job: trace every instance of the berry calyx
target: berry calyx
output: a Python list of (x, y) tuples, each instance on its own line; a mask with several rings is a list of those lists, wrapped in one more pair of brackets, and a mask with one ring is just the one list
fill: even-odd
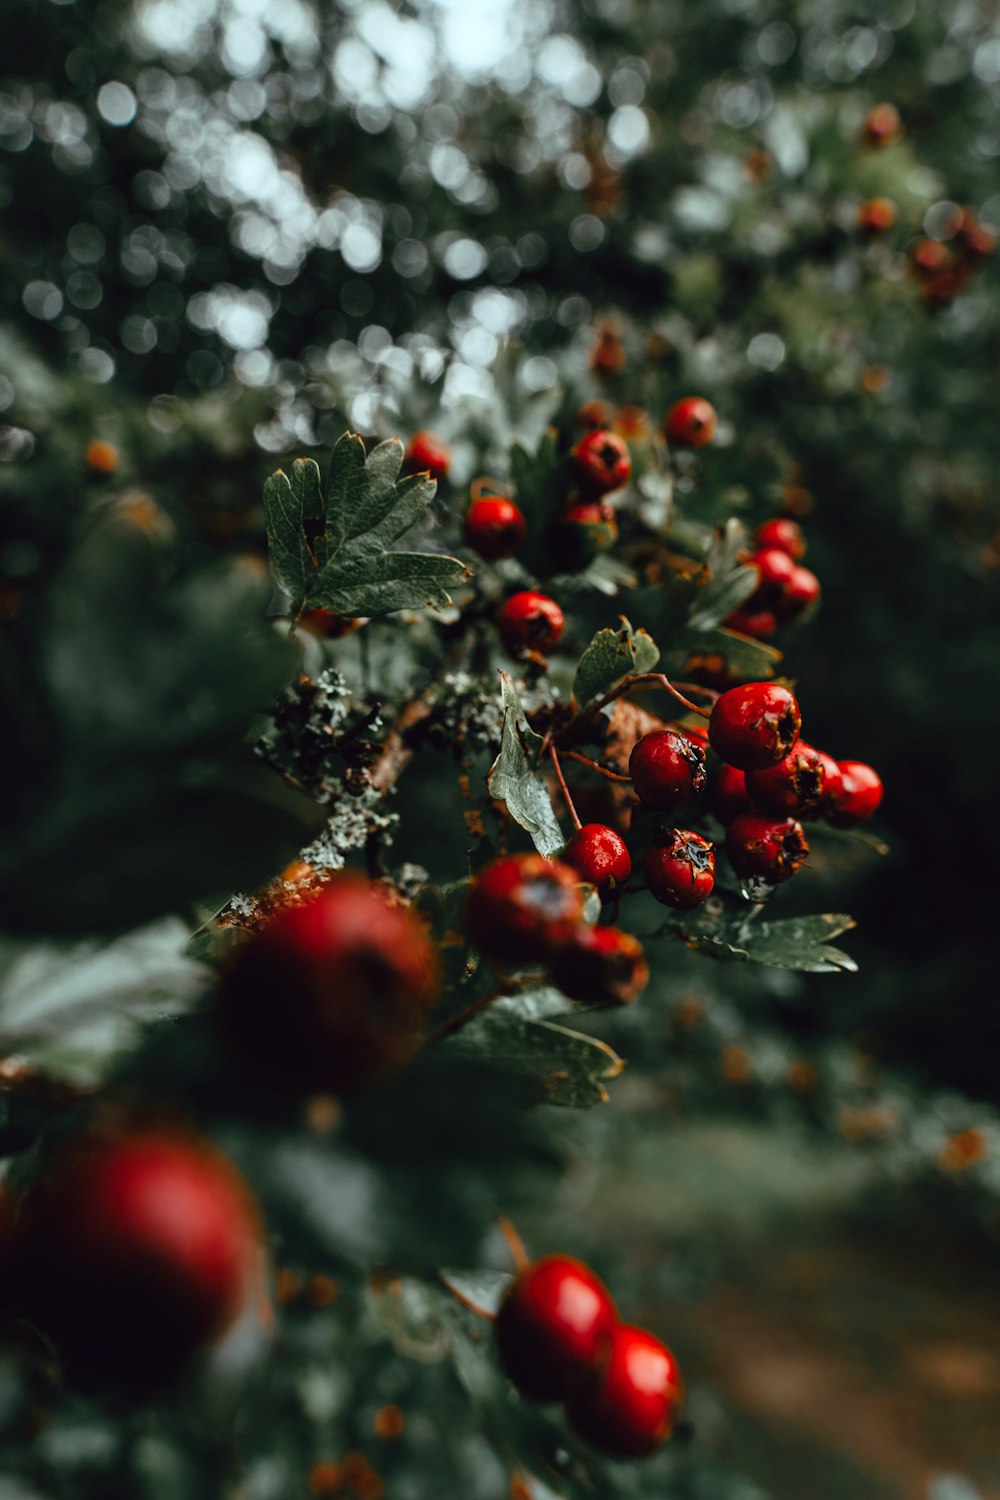
[(530, 652), (546, 654), (554, 648), (562, 636), (565, 626), (565, 616), (558, 604), (548, 596), (531, 590), (514, 594), (505, 601), (498, 614), (497, 623), (502, 642), (511, 656), (519, 658)]
[(612, 894), (614, 890), (626, 884), (631, 874), (631, 859), (625, 842), (613, 828), (597, 823), (589, 823), (579, 828), (568, 842), (563, 853), (563, 860), (576, 871), (579, 879), (594, 885), (603, 897)]
[(811, 570), (801, 566), (796, 566), (787, 580), (775, 605), (776, 613), (783, 619), (790, 619), (803, 614), (817, 604), (821, 595), (821, 586), (819, 580)]
[(570, 1256), (552, 1255), (533, 1262), (518, 1274), (507, 1292), (496, 1317), (494, 1330), (500, 1366), (524, 1397), (542, 1402), (564, 1400), (581, 1379), (604, 1364), (617, 1323), (617, 1312), (609, 1290), (590, 1268)]
[(775, 819), (766, 814), (751, 811), (740, 815), (728, 826), (725, 843), (726, 853), (736, 874), (743, 879), (758, 879), (778, 884), (796, 874), (810, 851), (801, 824), (793, 818)]
[(826, 780), (824, 757), (800, 739), (783, 760), (773, 767), (748, 773), (746, 777), (746, 789), (757, 808), (777, 816), (807, 817), (816, 813), (823, 802)]
[(637, 1458), (649, 1456), (670, 1437), (683, 1397), (683, 1382), (675, 1355), (659, 1340), (644, 1329), (622, 1323), (614, 1329), (607, 1363), (570, 1396), (565, 1407), (568, 1420), (578, 1435), (593, 1446), (617, 1458)]
[(669, 409), (664, 420), (664, 432), (668, 443), (676, 447), (700, 448), (709, 444), (713, 439), (717, 426), (717, 414), (711, 403), (701, 397), (687, 397), (678, 401)]
[(438, 483), (447, 478), (452, 463), (452, 454), (449, 445), (432, 432), (422, 430), (415, 433), (411, 439), (405, 453), (404, 465), (408, 473), (428, 472)]
[(670, 811), (680, 806), (701, 791), (706, 782), (705, 751), (687, 735), (670, 730), (657, 730), (643, 736), (634, 746), (630, 756), (629, 769), (635, 793), (646, 806), (659, 811)]
[(757, 682), (730, 689), (719, 697), (714, 706), (709, 721), (709, 741), (716, 753), (730, 765), (746, 771), (760, 770), (778, 764), (789, 752), (797, 739), (801, 725), (801, 714), (797, 701), (789, 690), (775, 683)]
[(896, 220), (896, 206), (891, 200), (883, 197), (868, 199), (860, 204), (857, 215), (857, 226), (860, 232), (870, 236), (877, 236), (888, 232), (893, 226)]
[(727, 824), (742, 812), (750, 810), (752, 805), (747, 786), (746, 773), (734, 767), (722, 764), (711, 779), (709, 798), (712, 811), (720, 821)]
[(634, 1000), (648, 984), (649, 970), (641, 944), (633, 935), (611, 927), (585, 927), (578, 928), (568, 942), (558, 949), (553, 957), (550, 970), (552, 981), (569, 998), (582, 1004), (599, 1005), (624, 1005)]
[(799, 561), (806, 552), (806, 543), (800, 525), (790, 518), (776, 517), (761, 524), (753, 535), (758, 549), (777, 548), (785, 552), (795, 561)]
[(225, 1333), (259, 1293), (263, 1253), (262, 1224), (248, 1189), (230, 1162), (209, 1143), (176, 1128), (145, 1127), (104, 1131), (93, 1128), (65, 1139), (49, 1151), (20, 1205), (12, 1247), (22, 1313), (52, 1339), (72, 1370), (85, 1377), (154, 1387), (172, 1379)]
[(670, 828), (660, 830), (655, 834), (645, 862), (644, 873), (650, 893), (661, 903), (682, 910), (691, 909), (701, 904), (713, 891), (715, 880), (715, 857), (712, 843), (693, 831)]
[(840, 761), (839, 766), (842, 782), (840, 790), (833, 793), (827, 803), (826, 817), (832, 825), (843, 828), (853, 827), (871, 818), (881, 803), (883, 795), (883, 784), (877, 772), (865, 763), (850, 761)]
[(597, 555), (613, 546), (618, 536), (618, 527), (614, 509), (607, 502), (595, 500), (579, 503), (566, 510), (553, 526), (549, 538), (554, 561), (558, 567), (570, 570), (582, 569)]
[(466, 905), (466, 927), (475, 946), (498, 961), (522, 962), (541, 961), (554, 949), (567, 941), (582, 921), (583, 899), (577, 871), (564, 863), (548, 860), (536, 853), (508, 855), (487, 866), (472, 883)]
[(581, 490), (591, 497), (598, 497), (621, 487), (628, 482), (631, 474), (631, 460), (627, 444), (621, 436), (609, 429), (599, 429), (588, 433), (573, 447), (572, 454), (576, 478)]
[(903, 131), (902, 121), (898, 109), (891, 103), (879, 103), (870, 110), (863, 123), (862, 135), (867, 144), (878, 147), (887, 146), (899, 139)]
[(525, 517), (518, 506), (507, 498), (496, 496), (484, 496), (473, 501), (465, 514), (463, 531), (466, 544), (488, 562), (514, 555), (524, 542), (527, 529)]
[(234, 1047), (279, 1082), (301, 1091), (312, 1088), (341, 1093), (406, 1062), (416, 1047), (417, 1027), (438, 994), (437, 956), (419, 920), (405, 907), (391, 905), (387, 891), (358, 875), (340, 875), (308, 902), (285, 906), (237, 949), (223, 977), (220, 998), (222, 1024)]

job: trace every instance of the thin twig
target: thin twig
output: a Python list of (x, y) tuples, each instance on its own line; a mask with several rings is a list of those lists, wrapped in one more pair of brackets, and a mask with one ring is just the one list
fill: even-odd
[(498, 1221), (499, 1227), (518, 1273), (523, 1272), (531, 1262), (521, 1238), (513, 1224), (505, 1215), (498, 1215)]
[(582, 825), (564, 777), (561, 767), (559, 755), (553, 743), (549, 745), (549, 752), (555, 774), (561, 790), (562, 795), (568, 810), (575, 829), (579, 830)]
[(626, 783), (630, 783), (632, 778), (627, 775), (612, 771), (591, 758), (586, 756), (579, 752), (564, 750), (561, 754), (587, 767), (610, 780)]

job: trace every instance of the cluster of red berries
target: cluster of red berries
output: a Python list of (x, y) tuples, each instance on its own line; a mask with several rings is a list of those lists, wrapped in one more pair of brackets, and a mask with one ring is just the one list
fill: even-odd
[(910, 247), (909, 256), (911, 271), (920, 284), (925, 300), (932, 305), (946, 305), (962, 292), (987, 258), (995, 252), (997, 238), (982, 226), (970, 208), (956, 208), (938, 239), (921, 238)]
[(147, 1389), (177, 1378), (196, 1357), (209, 1351), (245, 1313), (256, 1311), (263, 1296), (264, 1241), (261, 1220), (248, 1188), (231, 1163), (206, 1141), (172, 1126), (115, 1122), (107, 1126), (93, 1124), (45, 1152), (31, 1184), (4, 1204), (3, 1258), (5, 1311), (25, 1318), (51, 1339), (74, 1377)]
[(522, 1395), (537, 1402), (563, 1402), (570, 1426), (589, 1444), (619, 1459), (648, 1457), (670, 1437), (683, 1399), (683, 1384), (675, 1355), (645, 1329), (621, 1322), (609, 1290), (590, 1268), (572, 1257), (552, 1255), (531, 1263), (516, 1276), (504, 1299), (494, 1325), (500, 1365)]
[(774, 517), (761, 525), (754, 534), (755, 549), (745, 560), (758, 574), (758, 585), (747, 601), (729, 615), (725, 623), (728, 627), (758, 639), (769, 639), (781, 625), (799, 617), (818, 603), (821, 591), (819, 580), (814, 573), (800, 564), (806, 549), (805, 538), (797, 522), (787, 517)]
[[(580, 872), (571, 863), (548, 859), (533, 853), (504, 856), (487, 866), (472, 883), (466, 906), (466, 927), (473, 942), (483, 952), (500, 964), (546, 963), (553, 981), (574, 1002), (596, 1005), (625, 1004), (634, 999), (647, 984), (649, 973), (642, 947), (633, 935), (612, 927), (592, 927), (585, 924)], [(627, 876), (628, 854), (612, 830), (603, 830), (624, 850)], [(614, 852), (609, 847), (608, 865), (614, 864)], [(571, 857), (572, 845), (567, 848), (567, 862)], [(606, 873), (605, 882), (615, 877)]]

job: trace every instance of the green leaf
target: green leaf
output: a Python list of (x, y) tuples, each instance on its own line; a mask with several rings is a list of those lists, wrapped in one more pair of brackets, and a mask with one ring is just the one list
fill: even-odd
[(513, 445), (510, 455), (511, 475), (518, 505), (525, 517), (527, 528), (526, 542), (521, 552), (522, 560), (531, 568), (538, 562), (543, 551), (547, 529), (563, 507), (568, 486), (567, 462), (558, 452), (556, 431), (550, 428), (545, 434), (533, 456), (519, 442)]
[(367, 457), (361, 437), (347, 432), (335, 445), (325, 487), (321, 487), (319, 468), (311, 458), (294, 461), (290, 478), (280, 470), (265, 483), (264, 506), (273, 573), (300, 610), (322, 607), (343, 615), (371, 616), (451, 602), (449, 589), (469, 574), (461, 561), (439, 553), (387, 550), (425, 514), (437, 487), (425, 474), (398, 479), (404, 451), (397, 439), (381, 443)]
[(717, 626), (701, 631), (685, 628), (676, 633), (664, 653), (664, 669), (669, 673), (704, 664), (738, 678), (749, 680), (763, 680), (773, 676), (776, 663), (781, 660), (782, 651), (757, 640)]
[(625, 676), (651, 671), (658, 661), (660, 654), (656, 643), (645, 630), (633, 631), (629, 621), (623, 617), (620, 629), (605, 628), (597, 632), (581, 656), (575, 673), (573, 693), (582, 708), (602, 696)]
[(510, 674), (501, 671), (501, 693), (504, 714), (500, 750), (490, 770), (487, 783), (491, 796), (505, 803), (511, 815), (530, 835), (539, 853), (549, 858), (564, 846), (565, 841), (553, 808), (547, 784), (535, 765), (542, 740), (528, 725), (520, 698)]
[(405, 1358), (425, 1363), (434, 1363), (444, 1358), (449, 1348), (449, 1334), (440, 1312), (440, 1303), (435, 1290), (412, 1276), (374, 1281), (369, 1286), (370, 1304), (397, 1352)]
[(698, 590), (688, 624), (689, 630), (701, 632), (717, 625), (754, 592), (758, 581), (757, 570), (737, 562), (739, 552), (746, 547), (746, 531), (739, 521), (731, 518), (715, 530), (704, 560), (707, 577)]
[(620, 1075), (625, 1063), (605, 1042), (557, 1024), (554, 1020), (533, 1020), (518, 1014), (517, 1009), (498, 1002), (441, 1045), (465, 1056), (484, 1060), (504, 1070), (525, 1076), (535, 1082), (538, 1099), (563, 1107), (588, 1108), (608, 1100), (605, 1082)]
[(820, 973), (857, 972), (857, 964), (850, 956), (831, 945), (830, 941), (856, 925), (851, 917), (841, 914), (825, 914), (755, 923), (737, 936), (738, 941), (750, 960), (772, 967)]

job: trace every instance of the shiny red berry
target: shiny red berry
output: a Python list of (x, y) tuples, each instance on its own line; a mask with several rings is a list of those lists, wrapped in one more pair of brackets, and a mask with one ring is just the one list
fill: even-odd
[(870, 110), (863, 123), (862, 131), (863, 139), (870, 145), (879, 147), (888, 145), (899, 139), (903, 130), (902, 122), (898, 109), (892, 103), (879, 103)]
[(823, 755), (799, 739), (785, 758), (775, 766), (746, 774), (746, 788), (756, 807), (775, 816), (810, 817), (818, 812), (824, 798), (826, 775)]
[(753, 535), (758, 549), (777, 548), (785, 552), (795, 561), (800, 561), (806, 550), (806, 543), (800, 526), (794, 520), (784, 517), (775, 517), (761, 524)]
[(618, 1316), (610, 1291), (591, 1269), (576, 1259), (562, 1255), (550, 1255), (530, 1264), (516, 1276), (505, 1296), (493, 1325), (501, 1368), (524, 1396), (540, 1402), (564, 1400), (582, 1378), (605, 1363)]
[(845, 828), (855, 826), (871, 818), (881, 803), (883, 795), (883, 784), (877, 772), (868, 764), (852, 761), (840, 761), (839, 765), (842, 781), (840, 793), (834, 793), (827, 805), (826, 818), (835, 826)]
[(447, 478), (451, 466), (452, 456), (450, 447), (440, 438), (430, 431), (418, 431), (411, 439), (405, 453), (404, 466), (409, 473), (426, 472), (439, 482)]
[(724, 622), (727, 628), (759, 640), (768, 640), (776, 633), (778, 626), (777, 614), (772, 610), (760, 610), (744, 606), (732, 612)]
[(683, 1399), (683, 1382), (675, 1355), (648, 1331), (631, 1325), (619, 1324), (614, 1330), (607, 1362), (570, 1395), (566, 1405), (567, 1419), (579, 1436), (596, 1448), (617, 1458), (639, 1458), (649, 1456), (670, 1437)]
[(797, 701), (789, 690), (775, 683), (757, 682), (730, 689), (722, 694), (714, 705), (709, 722), (709, 741), (716, 753), (729, 764), (745, 771), (753, 771), (775, 765), (787, 755), (798, 737), (801, 726), (801, 715)]
[(647, 886), (656, 900), (668, 906), (684, 910), (698, 906), (712, 893), (715, 880), (715, 858), (713, 844), (695, 832), (672, 828), (659, 831), (654, 837), (644, 867)]
[(711, 780), (709, 796), (712, 811), (720, 821), (727, 824), (742, 812), (750, 810), (752, 805), (746, 782), (746, 773), (734, 767), (723, 764), (717, 769)]
[(754, 878), (776, 883), (786, 880), (796, 873), (808, 855), (808, 846), (801, 824), (793, 818), (776, 819), (764, 813), (746, 812), (734, 819), (727, 829), (725, 845), (727, 855), (736, 874), (743, 879)]
[(581, 570), (598, 554), (611, 548), (619, 535), (614, 508), (606, 502), (594, 500), (577, 504), (570, 507), (560, 516), (551, 529), (548, 538), (554, 564), (558, 568), (570, 571)]
[(648, 983), (649, 971), (641, 944), (633, 935), (611, 927), (592, 927), (582, 926), (555, 953), (551, 961), (550, 972), (553, 983), (571, 999), (583, 1004), (598, 1005), (622, 1005), (633, 1001)]
[(590, 496), (598, 497), (621, 487), (628, 482), (631, 474), (631, 460), (627, 443), (616, 432), (606, 429), (599, 429), (588, 433), (576, 443), (572, 451), (576, 479), (580, 489)]
[(505, 601), (498, 614), (497, 623), (502, 642), (511, 656), (519, 658), (530, 652), (548, 654), (559, 642), (565, 627), (565, 616), (558, 604), (546, 595), (530, 590), (514, 594)]
[(676, 402), (669, 410), (664, 420), (664, 430), (668, 443), (676, 447), (700, 448), (712, 442), (717, 426), (717, 415), (713, 406), (705, 399), (698, 397), (687, 397)]
[(950, 249), (939, 241), (925, 238), (917, 241), (911, 246), (909, 253), (910, 264), (915, 274), (922, 279), (932, 278), (953, 267), (954, 258)]
[(263, 1240), (260, 1218), (246, 1185), (229, 1161), (209, 1143), (172, 1127), (133, 1126), (109, 1131), (91, 1127), (65, 1138), (43, 1156), (20, 1205), (11, 1243), (21, 1312), (52, 1340), (74, 1374), (148, 1388), (176, 1378), (195, 1357), (207, 1351), (253, 1303), (261, 1292)]
[(568, 865), (531, 853), (506, 856), (487, 866), (472, 883), (466, 906), (466, 925), (474, 945), (496, 960), (518, 963), (545, 959), (552, 949), (567, 941), (582, 921), (583, 899), (577, 871)]
[(771, 547), (760, 550), (751, 557), (750, 562), (758, 573), (758, 589), (753, 597), (758, 606), (769, 604), (781, 596), (796, 569), (796, 564), (787, 552), (777, 547)]
[(680, 806), (701, 791), (706, 782), (705, 753), (701, 746), (685, 734), (670, 730), (657, 730), (643, 736), (634, 746), (630, 756), (629, 769), (635, 793), (647, 807), (660, 811), (670, 811)]
[(958, 235), (961, 252), (970, 259), (975, 260), (989, 257), (995, 252), (997, 243), (996, 236), (973, 221), (963, 226)]
[(438, 995), (438, 956), (421, 923), (407, 907), (392, 905), (386, 889), (354, 874), (338, 876), (318, 895), (301, 904), (285, 906), (237, 948), (223, 977), (220, 996), (221, 1021), (232, 1046), (271, 1078), (298, 1091), (321, 1089), (337, 1093), (354, 1088), (407, 1061), (415, 1048), (418, 1025)]
[(603, 896), (610, 894), (627, 883), (631, 873), (631, 859), (625, 842), (615, 830), (603, 824), (591, 823), (580, 827), (569, 841), (563, 853), (563, 861), (575, 869), (580, 879), (594, 885)]
[(488, 562), (514, 555), (524, 542), (527, 528), (525, 518), (519, 507), (512, 500), (497, 496), (485, 496), (472, 501), (464, 519), (464, 537), (466, 544)]
[(821, 594), (821, 585), (815, 574), (805, 567), (795, 566), (775, 605), (776, 611), (780, 618), (786, 620), (799, 616), (815, 606), (819, 601)]
[(877, 236), (888, 232), (893, 226), (896, 220), (896, 206), (889, 198), (872, 198), (860, 203), (857, 215), (857, 227), (863, 233), (870, 236)]

